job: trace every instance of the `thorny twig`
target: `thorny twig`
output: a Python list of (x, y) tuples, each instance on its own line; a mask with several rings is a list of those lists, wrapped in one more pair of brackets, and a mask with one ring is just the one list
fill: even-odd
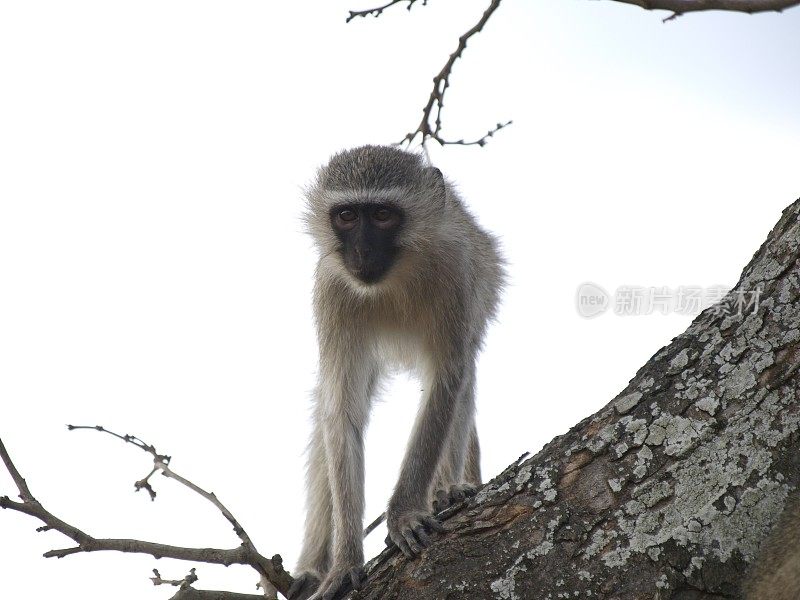
[[(17, 469), (0, 438), (0, 457), (18, 489), (20, 501), (11, 500), (8, 496), (0, 496), (0, 508), (14, 510), (34, 517), (45, 523), (38, 531), (56, 530), (73, 540), (78, 546), (51, 550), (44, 553), (44, 557), (60, 558), (83, 552), (108, 551), (148, 554), (156, 558), (170, 558), (224, 565), (239, 564), (248, 565), (258, 572), (260, 576), (282, 593), (286, 592), (293, 581), (290, 575), (283, 569), (282, 558), (277, 554), (270, 560), (260, 554), (240, 524), (216, 497), (213, 493), (206, 492), (191, 482), (171, 471), (167, 465), (169, 457), (157, 453), (154, 447), (146, 444), (134, 436), (120, 436), (101, 427), (70, 426), (70, 429), (92, 429), (103, 432), (133, 444), (154, 456), (154, 462), (164, 475), (177, 480), (215, 504), (232, 525), (242, 542), (240, 546), (230, 549), (180, 547), (132, 539), (96, 538), (60, 519), (48, 511), (32, 494), (26, 482)], [(231, 600), (239, 596), (226, 596), (227, 592), (220, 592), (217, 598)]]
[[(386, 9), (398, 4), (405, 2), (407, 3), (407, 10), (410, 11), (413, 6), (418, 0), (392, 0), (381, 6), (363, 10), (349, 11), (349, 15), (346, 20), (347, 23), (356, 18), (359, 17), (365, 18), (369, 16), (379, 17)], [(427, 5), (427, 0), (421, 0), (423, 6)]]

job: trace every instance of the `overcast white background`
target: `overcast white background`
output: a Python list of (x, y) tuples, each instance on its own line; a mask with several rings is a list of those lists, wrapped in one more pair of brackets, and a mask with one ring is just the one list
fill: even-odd
[[(173, 469), (218, 494), (247, 528), (263, 554), (281, 553), (290, 569), (298, 555), (303, 515), (303, 455), (317, 358), (309, 303), (315, 255), (300, 221), (303, 186), (333, 151), (358, 144), (395, 142), (416, 125), (432, 79), (463, 32), (476, 21), (488, 1), (436, 1), (346, 25), (343, 19), (356, 2), (0, 1), (0, 435), (37, 496), (52, 512), (95, 536), (143, 538), (177, 545), (235, 547), (239, 541), (216, 509), (173, 482), (156, 478), (157, 502), (131, 490), (151, 465), (147, 455), (104, 435), (66, 431), (65, 423), (98, 424), (148, 440), (173, 457)], [(659, 14), (612, 2), (506, 1), (455, 68), (444, 117), (448, 137), (477, 137), (499, 120), (515, 119), (484, 148), (430, 148), (433, 161), (453, 180), (481, 222), (502, 239), (511, 281), (479, 366), (479, 425), (487, 480), (525, 451), (533, 451), (609, 401), (652, 354), (690, 323), (686, 315), (580, 318), (574, 306), (577, 285), (591, 280), (612, 291), (618, 286), (732, 285), (785, 207), (800, 195), (800, 9), (780, 15), (695, 14), (664, 24)], [(45, 550), (72, 545), (58, 533), (34, 533), (39, 523), (21, 514), (0, 512), (0, 597), (165, 600), (174, 590), (151, 587), (150, 568), (178, 578), (198, 566), (199, 587), (253, 591), (253, 571), (116, 554), (75, 555), (58, 561), (40, 557)], [(367, 518), (380, 514), (389, 495), (417, 404), (418, 385), (400, 376), (376, 408), (367, 440)], [(16, 494), (10, 476), (0, 472), (0, 494)], [(368, 557), (380, 550), (384, 532), (367, 540)]]

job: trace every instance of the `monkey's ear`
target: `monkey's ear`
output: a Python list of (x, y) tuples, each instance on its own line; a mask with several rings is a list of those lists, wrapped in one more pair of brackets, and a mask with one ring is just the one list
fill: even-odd
[(436, 198), (444, 205), (446, 197), (446, 188), (444, 178), (442, 173), (437, 167), (427, 167), (425, 170), (431, 186), (435, 191)]

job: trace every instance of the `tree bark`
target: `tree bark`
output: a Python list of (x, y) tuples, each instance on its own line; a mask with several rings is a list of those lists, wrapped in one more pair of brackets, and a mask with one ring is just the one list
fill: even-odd
[[(723, 302), (702, 312), (685, 332), (655, 354), (612, 402), (545, 446), (537, 455), (512, 465), (445, 521), (447, 529), (418, 560), (408, 560), (388, 549), (369, 564), (368, 586), (349, 597), (360, 600), (485, 599), (501, 600), (579, 598), (633, 600), (741, 599), (740, 584), (762, 541), (800, 481), (800, 415), (797, 370), (800, 365), (800, 199), (790, 206), (743, 272), (739, 283)], [(752, 299), (756, 289), (762, 290), (756, 306), (737, 305), (738, 299)]]

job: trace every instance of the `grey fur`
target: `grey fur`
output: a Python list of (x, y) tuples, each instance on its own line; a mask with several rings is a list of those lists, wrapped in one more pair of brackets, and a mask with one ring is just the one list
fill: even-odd
[[(306, 222), (320, 255), (316, 271), (314, 306), (320, 354), (319, 381), (315, 395), (314, 429), (309, 450), (306, 532), (298, 568), (308, 580), (323, 579), (313, 600), (333, 598), (341, 582), (363, 564), (362, 527), (364, 508), (364, 435), (374, 391), (386, 369), (399, 366), (419, 375), (425, 391), (387, 514), (390, 537), (406, 554), (415, 555), (428, 543), (428, 530), (439, 527), (430, 515), (435, 489), (480, 481), (479, 453), (475, 419), (475, 362), (489, 320), (495, 315), (504, 276), (496, 240), (479, 227), (451, 186), (434, 167), (427, 166), (421, 156), (391, 147), (365, 146), (336, 154), (307, 191)], [(352, 277), (344, 267), (330, 219), (330, 207), (345, 202), (391, 202), (404, 212), (405, 220), (395, 242), (400, 249), (395, 263), (381, 282), (368, 285)], [(313, 584), (292, 597), (307, 598)]]
[(759, 555), (745, 580), (744, 589), (746, 600), (797, 600), (800, 596), (800, 497), (794, 496), (788, 503), (771, 533), (763, 543)]

